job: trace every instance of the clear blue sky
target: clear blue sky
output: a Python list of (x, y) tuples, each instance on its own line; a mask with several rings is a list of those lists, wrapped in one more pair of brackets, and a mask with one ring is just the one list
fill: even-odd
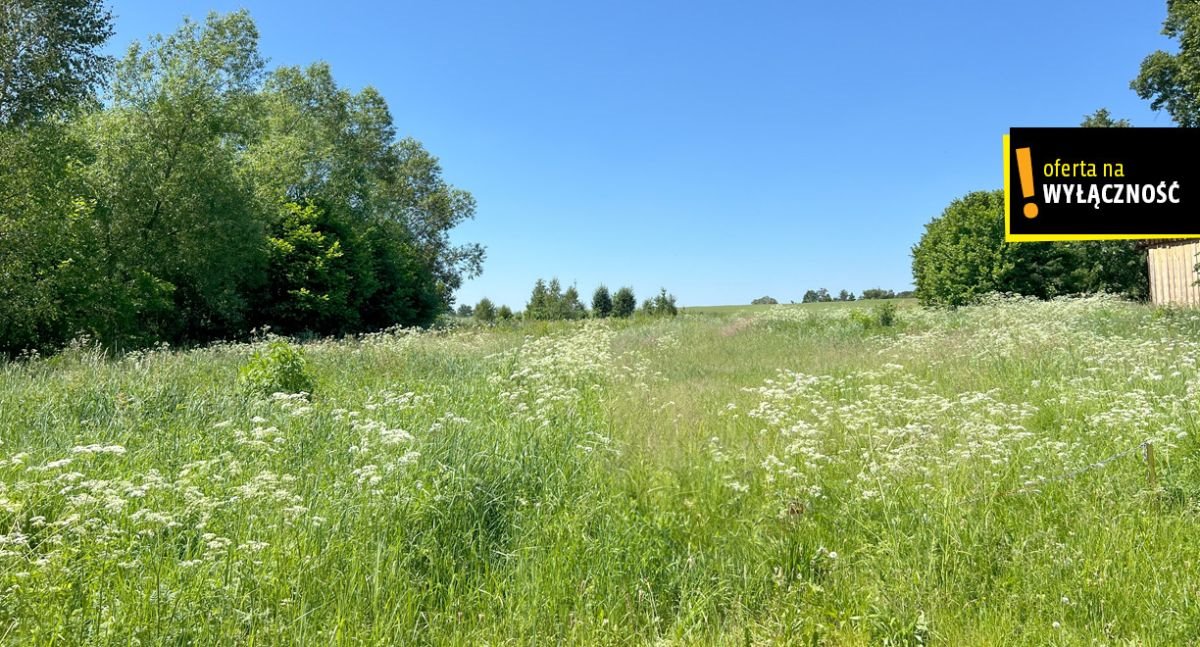
[(1128, 87), (1144, 55), (1172, 44), (1159, 34), (1166, 0), (1055, 0), (880, 2), (422, 2), (263, 0), (110, 0), (118, 25), (112, 49), (122, 53), (130, 41), (175, 29), (183, 17), (247, 8), (259, 26), (262, 50), (273, 66), (328, 61), (341, 85), (356, 89), (373, 84), (388, 99), (400, 133), (416, 137), (441, 159), (447, 180), (478, 198), (478, 218), (454, 231), (455, 240), (482, 242), (489, 249), (483, 275), (462, 288), (458, 301), (473, 303), (483, 295), (521, 309), (537, 276), (577, 284), (586, 301), (597, 284), (632, 285), (641, 298), (665, 285), (685, 305), (738, 304), (764, 294), (798, 302), (806, 289), (910, 288), (910, 251), (926, 223), (958, 195), (1002, 186), (1000, 136), (1011, 126), (1071, 126), (1102, 105), (1137, 126), (1172, 125), (1167, 115), (1155, 114)]

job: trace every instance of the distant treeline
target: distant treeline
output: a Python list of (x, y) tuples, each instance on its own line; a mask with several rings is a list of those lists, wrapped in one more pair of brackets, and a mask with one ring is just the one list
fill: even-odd
[(82, 334), (111, 347), (130, 348), (159, 342), (184, 343), (243, 336), (256, 327), (287, 333), (343, 334), (402, 325), (426, 325), (447, 308), (455, 288), (480, 270), (484, 252), (478, 245), (452, 246), (448, 230), (475, 214), (473, 196), (445, 183), (437, 160), (415, 140), (398, 137), (385, 99), (370, 86), (355, 94), (337, 85), (327, 64), (266, 70), (255, 25), (245, 12), (210, 16), (202, 23), (186, 21), (176, 33), (132, 44), (124, 58), (115, 62), (96, 53), (112, 32), (112, 20), (100, 1), (50, 0), (46, 2), (18, 2), (0, 11), (0, 52), (14, 53), (9, 65), (0, 64), (0, 285), (0, 354), (57, 347)]
[(656, 296), (644, 300), (639, 309), (634, 291), (629, 287), (623, 287), (611, 294), (605, 285), (598, 286), (593, 293), (590, 310), (582, 303), (577, 289), (572, 285), (563, 290), (557, 277), (548, 282), (539, 278), (536, 282), (524, 311), (515, 314), (506, 304), (497, 308), (489, 298), (484, 298), (474, 306), (464, 304), (458, 308), (457, 313), (460, 317), (473, 317), (481, 322), (506, 321), (516, 318), (539, 321), (582, 319), (587, 317), (602, 318), (612, 317), (627, 318), (639, 313), (648, 316), (676, 316), (678, 312), (675, 296), (662, 289)]
[[(842, 289), (836, 297), (824, 288), (807, 290), (802, 297), (802, 303), (867, 300), (876, 299), (910, 298), (915, 294), (911, 291), (903, 291), (898, 293), (880, 288), (865, 289), (857, 298), (854, 293)], [(752, 300), (751, 305), (771, 305), (780, 303), (777, 299), (769, 296), (764, 296)]]

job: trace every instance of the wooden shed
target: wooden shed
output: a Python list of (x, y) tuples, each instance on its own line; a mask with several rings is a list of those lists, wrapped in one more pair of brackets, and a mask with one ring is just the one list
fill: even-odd
[(1200, 240), (1157, 240), (1148, 242), (1149, 285), (1151, 302), (1156, 305), (1169, 305), (1200, 306), (1200, 285), (1195, 284), (1200, 277), (1197, 273), (1195, 267), (1200, 260), (1197, 256), (1200, 252)]

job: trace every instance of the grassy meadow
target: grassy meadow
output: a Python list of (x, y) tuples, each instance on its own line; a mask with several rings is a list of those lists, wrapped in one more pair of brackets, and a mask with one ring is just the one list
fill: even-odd
[[(676, 318), (517, 325), (383, 334), (303, 345), (315, 381), (311, 394), (257, 396), (238, 384), (238, 370), (261, 344), (228, 344), (188, 351), (161, 349), (109, 359), (87, 346), (0, 365), (0, 645), (694, 645), (1194, 645), (1200, 635), (1200, 446), (1200, 313), (1091, 298), (1044, 302), (1004, 299), (954, 311), (924, 310), (905, 302), (890, 327), (850, 314), (870, 311), (872, 303), (687, 310)], [(1152, 441), (1158, 481), (1151, 485), (1141, 443)]]

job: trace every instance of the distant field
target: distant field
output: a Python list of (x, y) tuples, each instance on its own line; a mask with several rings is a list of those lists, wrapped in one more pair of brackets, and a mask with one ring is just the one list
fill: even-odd
[[(892, 327), (851, 312), (871, 303), (685, 309), (705, 316), (462, 329), (307, 344), (315, 385), (312, 395), (253, 396), (237, 384), (238, 369), (259, 345), (227, 345), (187, 352), (157, 350), (109, 360), (83, 347), (49, 358), (0, 365), (0, 645), (551, 645), (1193, 645), (1200, 634), (1200, 443), (1200, 313), (1092, 299), (1050, 302), (1004, 301), (953, 311), (928, 311), (905, 303)], [(1155, 482), (1144, 459), (1146, 440), (1154, 446)]]

